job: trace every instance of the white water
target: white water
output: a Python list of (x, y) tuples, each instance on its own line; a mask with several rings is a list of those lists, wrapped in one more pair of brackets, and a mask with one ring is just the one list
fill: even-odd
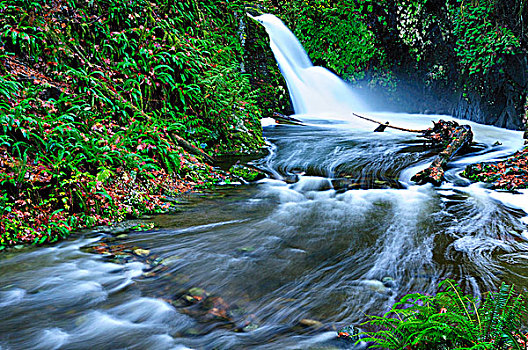
[[(373, 130), (377, 125), (354, 116), (354, 112), (364, 112), (368, 109), (364, 103), (360, 101), (349, 86), (337, 76), (325, 68), (313, 65), (308, 55), (296, 37), (279, 18), (270, 14), (265, 14), (255, 17), (248, 15), (264, 26), (270, 38), (270, 45), (280, 69), (286, 81), (296, 115), (309, 118), (343, 120), (347, 122), (345, 128), (364, 128)], [(474, 133), (474, 141), (490, 146), (496, 142), (501, 144), (494, 147), (489, 147), (482, 152), (454, 160), (451, 164), (457, 166), (458, 173), (465, 165), (473, 163), (499, 160), (523, 147), (523, 140), (521, 132), (483, 125), (467, 121), (462, 122), (471, 126)], [(414, 129), (425, 129), (432, 126), (432, 121), (441, 119), (452, 120), (458, 120), (449, 116), (428, 116), (408, 114), (382, 113), (369, 112), (370, 117), (383, 122), (387, 121), (391, 124)], [(524, 190), (523, 195), (499, 194), (495, 192), (487, 191), (490, 196), (512, 207), (528, 210), (528, 192)], [(400, 180), (409, 184), (411, 176), (420, 170), (427, 167), (430, 163), (420, 163), (414, 166), (401, 173)], [(401, 133), (388, 128), (388, 133)]]
[[(313, 65), (303, 47), (291, 31), (286, 27), (282, 21), (272, 14), (265, 14), (257, 17), (249, 16), (256, 20), (264, 26), (270, 38), (270, 45), (287, 85), (293, 105), (295, 113), (321, 117), (329, 117), (333, 119), (348, 120), (351, 112), (365, 111), (366, 107), (359, 99), (348, 85), (337, 76), (325, 68)], [(357, 120), (358, 124), (366, 125), (362, 120)]]

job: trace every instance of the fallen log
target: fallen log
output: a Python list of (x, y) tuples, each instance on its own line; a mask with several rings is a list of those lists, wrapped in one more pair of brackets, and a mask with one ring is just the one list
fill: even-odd
[(448, 121), (441, 120), (435, 123), (433, 128), (426, 129), (422, 136), (429, 140), (433, 146), (443, 146), (446, 148), (440, 152), (429, 167), (419, 172), (410, 179), (420, 185), (431, 183), (436, 186), (440, 185), (444, 179), (444, 171), (447, 164), (455, 155), (458, 151), (471, 145), (473, 138), (473, 134), (469, 125), (460, 125), (453, 121)]
[(169, 133), (168, 135), (172, 138), (173, 142), (174, 142), (188, 152), (195, 155), (201, 156), (208, 163), (212, 165), (216, 164), (216, 160), (212, 157), (210, 156), (201, 149), (195, 146), (180, 136), (174, 133)]
[(290, 116), (287, 116), (277, 112), (274, 112), (272, 116), (270, 117), (276, 120), (276, 122), (285, 124), (296, 125), (304, 125), (302, 121), (297, 119)]
[(352, 113), (353, 116), (372, 122), (381, 125), (374, 130), (376, 132), (383, 132), (386, 128), (390, 128), (402, 131), (410, 132), (415, 133), (423, 133), (427, 131), (427, 130), (410, 129), (391, 125), (390, 126), (388, 122), (383, 123), (367, 117), (359, 115), (355, 113)]

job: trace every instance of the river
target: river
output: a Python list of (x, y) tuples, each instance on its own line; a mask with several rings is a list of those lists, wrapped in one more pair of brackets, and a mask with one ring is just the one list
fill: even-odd
[[(0, 349), (222, 349), (351, 348), (352, 344), (336, 339), (335, 328), (364, 321), (364, 315), (384, 312), (400, 296), (411, 291), (433, 292), (438, 282), (445, 278), (457, 279), (466, 291), (477, 295), (505, 281), (526, 287), (528, 250), (524, 210), (506, 205), (481, 185), (471, 185), (458, 175), (467, 162), (504, 156), (522, 141), (520, 133), (472, 124), (479, 146), (471, 153), (457, 158), (448, 172), (449, 182), (439, 188), (413, 185), (409, 180), (411, 173), (430, 162), (433, 155), (413, 134), (396, 131), (375, 133), (351, 127), (348, 123), (308, 120), (306, 126), (271, 126), (265, 128), (265, 135), (273, 146), (270, 156), (256, 162), (276, 175), (256, 184), (220, 189), (209, 195), (191, 196), (183, 200), (180, 212), (152, 218), (159, 228), (115, 237), (97, 230), (78, 234), (54, 246), (0, 254)], [(426, 124), (439, 117), (379, 114), (377, 118), (393, 118), (406, 125)], [(194, 296), (204, 297), (214, 305), (205, 306), (188, 299)], [(122, 252), (92, 249), (106, 245)], [(492, 146), (490, 140), (499, 141), (503, 144)]]
[[(435, 155), (415, 134), (392, 130), (381, 133), (372, 132), (375, 126), (351, 116), (350, 110), (369, 110), (357, 104), (351, 91), (337, 77), (320, 67), (313, 67), (294, 36), (270, 15), (257, 18), (268, 30), (279, 65), (286, 78), (298, 116), (305, 122), (304, 126), (271, 125), (264, 128), (264, 135), (270, 143), (270, 156), (254, 162), (274, 176), (253, 184), (220, 188), (206, 195), (182, 197), (178, 212), (150, 218), (157, 228), (139, 232), (108, 232), (103, 229), (80, 232), (53, 246), (15, 250), (0, 254), (0, 350), (51, 349), (353, 349), (354, 344), (337, 338), (336, 329), (364, 321), (366, 314), (382, 314), (401, 296), (410, 292), (433, 293), (440, 280), (454, 278), (466, 292), (478, 296), (503, 282), (515, 283), (519, 289), (528, 287), (528, 251), (526, 223), (528, 194), (509, 194), (492, 191), (479, 184), (471, 184), (459, 174), (468, 163), (501, 159), (523, 146), (522, 133), (470, 123), (477, 143), (468, 153), (456, 156), (446, 173), (447, 182), (437, 188), (430, 185), (418, 186), (409, 181), (413, 174), (429, 165)], [(431, 121), (450, 117), (367, 112), (371, 118), (408, 128), (422, 129), (432, 125)]]

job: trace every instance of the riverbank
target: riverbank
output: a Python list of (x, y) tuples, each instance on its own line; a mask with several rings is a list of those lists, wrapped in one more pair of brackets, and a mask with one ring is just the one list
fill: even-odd
[(219, 184), (236, 180), (229, 174), (200, 161), (181, 149), (181, 166), (190, 172), (183, 178), (172, 175), (163, 169), (155, 170), (125, 169), (121, 167), (107, 170), (94, 176), (88, 172), (78, 172), (69, 180), (57, 182), (52, 169), (40, 164), (32, 165), (35, 160), (29, 159), (22, 173), (15, 173), (18, 161), (8, 153), (6, 147), (1, 147), (0, 152), (0, 170), (4, 183), (14, 182), (24, 190), (20, 191), (17, 199), (10, 203), (8, 195), (4, 194), (5, 203), (0, 217), (0, 251), (6, 247), (23, 244), (41, 244), (54, 242), (66, 237), (72, 232), (80, 229), (103, 225), (112, 225), (128, 219), (138, 218), (147, 214), (165, 213), (177, 210), (177, 204), (181, 196)]
[(474, 182), (482, 182), (491, 184), (492, 189), (500, 190), (515, 191), (528, 188), (528, 146), (513, 155), (505, 160), (500, 162), (488, 162), (469, 165), (461, 175), (467, 178)]
[(238, 15), (245, 12), (242, 5), (210, 2), (199, 6), (195, 1), (180, 1), (169, 6), (163, 2), (124, 1), (50, 4), (18, 0), (1, 7), (0, 25), (5, 28), (0, 37), (0, 248), (18, 244), (40, 244), (57, 241), (74, 230), (171, 210), (175, 198), (182, 194), (230, 180), (230, 175), (211, 166), (218, 155), (246, 156), (259, 153), (264, 145), (260, 120), (263, 112), (257, 105), (258, 89), (252, 87), (248, 76), (240, 70), (243, 52), (238, 34)]

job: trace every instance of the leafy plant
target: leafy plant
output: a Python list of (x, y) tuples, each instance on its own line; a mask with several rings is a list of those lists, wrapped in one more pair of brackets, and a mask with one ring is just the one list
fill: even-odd
[(526, 349), (528, 340), (521, 330), (523, 318), (526, 314), (525, 295), (514, 292), (514, 287), (503, 283), (498, 291), (488, 293), (483, 301), (478, 305), (479, 301), (469, 295), (464, 295), (460, 287), (451, 280), (445, 280), (439, 284), (440, 291), (433, 296), (416, 293), (406, 295), (383, 316), (370, 316), (368, 321), (363, 325), (376, 330), (363, 332), (363, 341), (374, 342), (373, 347), (380, 347), (388, 349), (473, 349)]
[(452, 8), (452, 14), (454, 18), (454, 34), (457, 39), (456, 44), (455, 51), (460, 60), (461, 67), (465, 73), (470, 75), (485, 74), (502, 64), (506, 55), (512, 55), (518, 53), (520, 48), (520, 41), (509, 28), (499, 24), (494, 19), (496, 8), (495, 9), (496, 0), (483, 0), (471, 1), (457, 0), (457, 6)]
[(247, 153), (258, 149), (264, 143), (259, 121), (262, 112), (255, 104), (256, 89), (250, 84), (249, 77), (239, 71), (243, 50), (236, 35), (237, 23), (234, 12), (243, 13), (243, 3), (186, 0), (174, 2), (165, 0), (67, 1), (58, 6), (54, 1), (13, 0), (0, 2), (0, 153), (0, 182), (2, 193), (0, 204), (0, 246), (27, 243), (41, 244), (53, 241), (80, 227), (117, 221), (151, 212), (161, 212), (169, 209), (163, 194), (184, 192), (195, 186), (210, 186), (224, 178), (210, 166), (201, 162), (201, 151), (192, 156), (180, 146), (179, 139), (207, 153)]

